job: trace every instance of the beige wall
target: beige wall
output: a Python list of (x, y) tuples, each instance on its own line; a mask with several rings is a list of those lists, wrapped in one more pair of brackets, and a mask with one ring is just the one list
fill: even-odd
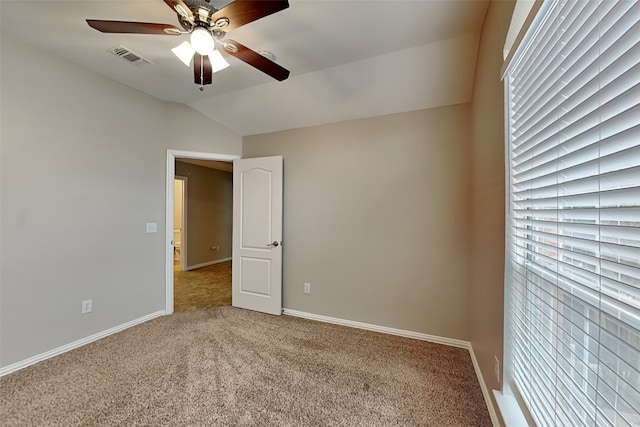
[(479, 51), (472, 105), (472, 126), (471, 149), (472, 154), (471, 205), (472, 238), (471, 245), (471, 290), (470, 323), (471, 342), (486, 384), (490, 390), (501, 388), (494, 373), (494, 355), (498, 357), (502, 366), (503, 340), (503, 308), (505, 200), (504, 129), (503, 84), (500, 80), (503, 47), (514, 5), (513, 1), (492, 1), (483, 28)]
[[(187, 177), (186, 191), (187, 239), (186, 264), (188, 268), (222, 259), (230, 258), (232, 253), (233, 188), (232, 183), (232, 173), (177, 161), (175, 171), (177, 175)], [(219, 251), (211, 250), (214, 246), (219, 247)]]
[[(247, 137), (243, 138), (243, 153), (246, 158), (281, 154), (284, 158), (284, 277), (283, 302), (285, 308), (334, 317), (464, 340), (468, 339), (468, 277), (467, 260), (469, 243), (468, 192), (468, 176), (470, 115), (468, 105), (458, 105)], [(303, 294), (303, 282), (312, 283), (311, 295)]]
[[(175, 149), (232, 154), (241, 153), (241, 137), (186, 106), (163, 102), (66, 61), (29, 47), (1, 35), (1, 163), (0, 198), (2, 207), (0, 247), (0, 366), (7, 366), (165, 309), (165, 256), (168, 241), (165, 237), (165, 194), (167, 149)], [(93, 313), (80, 315), (81, 300), (93, 299)], [(157, 222), (159, 233), (145, 233), (146, 222)]]
[(183, 214), (183, 195), (184, 181), (180, 179), (175, 179), (174, 182), (174, 230), (182, 230)]

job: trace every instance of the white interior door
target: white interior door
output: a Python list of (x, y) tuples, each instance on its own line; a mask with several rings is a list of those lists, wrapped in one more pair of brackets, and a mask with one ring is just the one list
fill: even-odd
[(232, 306), (278, 315), (282, 313), (282, 218), (283, 160), (281, 156), (234, 160), (233, 173), (234, 200), (232, 274)]

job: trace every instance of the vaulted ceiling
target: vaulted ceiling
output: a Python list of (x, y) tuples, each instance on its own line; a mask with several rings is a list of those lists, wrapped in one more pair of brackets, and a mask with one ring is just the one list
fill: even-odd
[[(488, 5), (486, 0), (289, 0), (290, 8), (231, 31), (229, 36), (256, 51), (272, 51), (276, 62), (291, 71), (289, 79), (279, 82), (229, 55), (224, 56), (232, 66), (215, 74), (213, 84), (202, 91), (193, 82), (193, 71), (178, 60), (170, 51), (188, 36), (121, 34), (103, 34), (89, 27), (85, 19), (119, 20), (164, 23), (179, 26), (175, 14), (162, 0), (59, 1), (1, 0), (1, 34), (68, 60), (162, 100), (186, 104), (241, 135), (247, 135), (454, 104), (470, 101), (479, 36)], [(108, 50), (122, 45), (152, 63), (135, 66), (111, 54)], [(229, 0), (210, 0), (215, 7), (222, 8)]]

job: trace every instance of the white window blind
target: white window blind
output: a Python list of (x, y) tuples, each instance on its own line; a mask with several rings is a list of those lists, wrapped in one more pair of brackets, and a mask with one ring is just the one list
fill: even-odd
[(506, 378), (535, 422), (541, 426), (640, 426), (640, 0), (548, 0), (543, 6), (526, 45), (521, 47), (507, 72), (509, 204), (506, 289), (507, 343)]

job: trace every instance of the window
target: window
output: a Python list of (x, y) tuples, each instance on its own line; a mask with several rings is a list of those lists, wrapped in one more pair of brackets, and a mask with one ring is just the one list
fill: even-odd
[(506, 302), (506, 387), (511, 387), (533, 420), (540, 426), (640, 426), (640, 0), (547, 0), (506, 72), (508, 124), (508, 190)]

